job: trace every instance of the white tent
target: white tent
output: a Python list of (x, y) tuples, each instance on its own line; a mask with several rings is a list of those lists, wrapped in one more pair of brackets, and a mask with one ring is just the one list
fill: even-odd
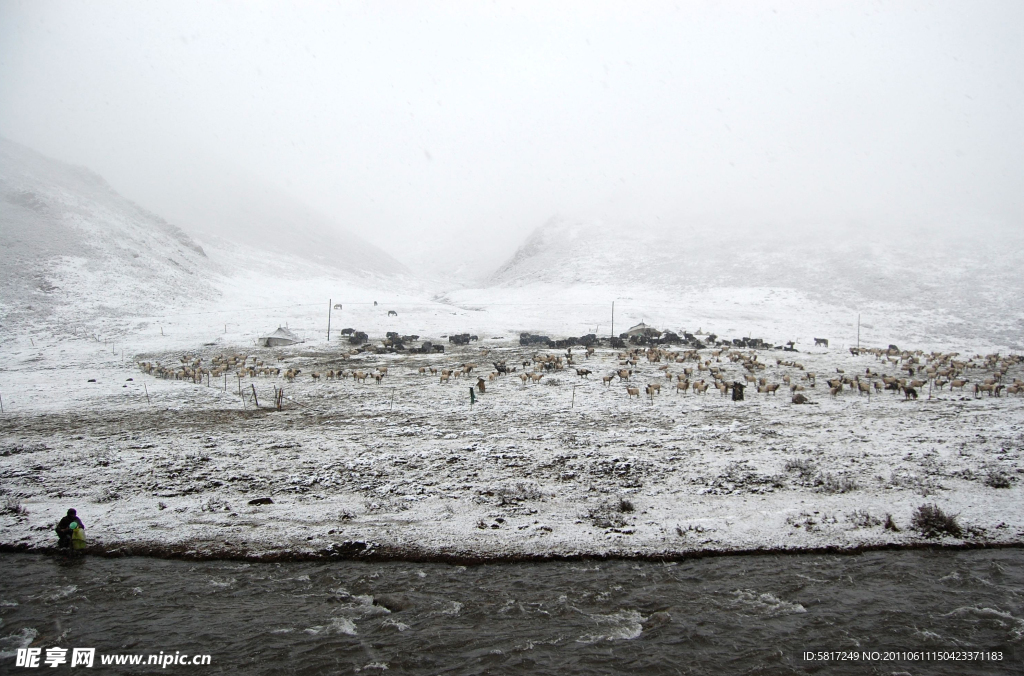
[(276, 331), (269, 335), (258, 338), (258, 345), (265, 347), (271, 347), (296, 344), (302, 342), (298, 337), (287, 329), (279, 326)]
[(659, 336), (662, 332), (642, 322), (630, 328), (626, 333), (629, 336), (643, 335), (646, 336)]

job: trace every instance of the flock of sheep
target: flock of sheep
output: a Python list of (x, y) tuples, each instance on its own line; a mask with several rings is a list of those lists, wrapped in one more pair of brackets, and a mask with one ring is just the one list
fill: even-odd
[[(1020, 395), (1024, 390), (1024, 382), (1018, 376), (1009, 381), (1008, 371), (1024, 362), (1024, 356), (991, 354), (963, 358), (957, 353), (910, 351), (891, 348), (850, 348), (854, 356), (873, 356), (878, 365), (847, 374), (841, 367), (826, 375), (807, 370), (801, 362), (771, 358), (755, 349), (718, 348), (673, 350), (660, 347), (636, 348), (626, 351), (604, 353), (600, 359), (618, 362), (601, 379), (606, 387), (617, 380), (625, 387), (627, 398), (640, 397), (641, 392), (652, 398), (668, 388), (677, 393), (705, 394), (714, 387), (721, 395), (741, 399), (746, 388), (763, 395), (775, 395), (781, 388), (787, 388), (795, 404), (813, 403), (807, 396), (822, 381), (833, 399), (850, 390), (869, 397), (887, 391), (915, 400), (923, 390), (968, 389), (976, 396)], [(477, 378), (474, 387), (483, 394), (488, 384), (503, 376), (514, 375), (525, 385), (542, 383), (543, 377), (572, 368), (580, 379), (588, 379), (594, 370), (586, 367), (596, 355), (593, 346), (557, 354), (519, 350), (511, 367), (507, 361), (514, 354), (503, 352), (504, 360), (490, 362), (494, 368), (484, 375), (476, 363), (418, 366), (417, 374), (436, 377), (442, 385), (464, 378)], [(215, 355), (205, 365), (202, 356), (186, 354), (170, 367), (141, 361), (140, 369), (153, 376), (199, 383), (231, 374), (238, 378), (281, 377), (282, 367), (267, 365), (260, 357), (243, 354)], [(389, 374), (388, 365), (366, 366), (359, 368), (323, 368), (307, 372), (313, 382), (349, 379), (364, 384), (371, 377), (379, 386)], [(303, 376), (300, 368), (286, 368), (282, 377), (292, 382)], [(484, 360), (494, 348), (477, 351)], [(347, 361), (353, 354), (346, 352), (338, 357)]]
[(254, 356), (250, 359), (249, 355), (239, 354), (213, 356), (208, 367), (204, 366), (202, 358), (191, 354), (180, 356), (178, 365), (166, 366), (146, 361), (140, 362), (139, 366), (143, 372), (156, 377), (200, 383), (203, 379), (218, 378), (231, 372), (239, 377), (281, 376), (281, 368), (266, 366), (265, 362)]

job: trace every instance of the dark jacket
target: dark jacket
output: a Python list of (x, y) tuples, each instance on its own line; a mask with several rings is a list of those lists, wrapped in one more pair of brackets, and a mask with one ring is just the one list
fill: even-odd
[(62, 547), (71, 547), (71, 533), (70, 524), (73, 522), (77, 523), (77, 528), (84, 529), (84, 525), (80, 519), (76, 516), (65, 515), (60, 521), (55, 529), (59, 539), (58, 545)]
[(78, 528), (84, 529), (84, 525), (78, 516), (73, 516), (67, 515), (61, 519), (56, 528), (58, 534), (69, 531), (71, 522), (76, 522)]

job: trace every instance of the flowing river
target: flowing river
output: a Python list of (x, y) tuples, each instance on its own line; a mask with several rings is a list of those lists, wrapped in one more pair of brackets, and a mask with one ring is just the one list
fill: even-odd
[[(90, 673), (70, 664), (73, 648), (95, 648), (94, 670), (107, 673), (282, 674), (802, 674), (1024, 674), (1024, 549), (963, 551), (889, 551), (850, 555), (773, 555), (713, 557), (679, 562), (595, 561), (461, 566), (396, 562), (246, 563), (231, 561), (196, 562), (142, 558), (68, 560), (40, 555), (2, 554), (0, 562), (0, 673)], [(38, 669), (16, 667), (18, 648), (41, 648)], [(164, 662), (209, 655), (209, 665), (146, 665), (149, 654)], [(66, 661), (51, 669), (43, 661), (52, 647), (67, 648)], [(103, 665), (102, 660), (128, 659), (141, 654), (142, 665)]]

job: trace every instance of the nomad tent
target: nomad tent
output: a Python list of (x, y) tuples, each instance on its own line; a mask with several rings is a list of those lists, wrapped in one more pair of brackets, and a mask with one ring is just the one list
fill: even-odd
[(302, 342), (301, 340), (287, 329), (279, 326), (276, 331), (269, 335), (258, 338), (258, 345), (265, 347), (272, 347), (296, 344)]
[(641, 323), (630, 328), (626, 333), (627, 336), (640, 336), (655, 337), (660, 336), (662, 332), (641, 322)]

